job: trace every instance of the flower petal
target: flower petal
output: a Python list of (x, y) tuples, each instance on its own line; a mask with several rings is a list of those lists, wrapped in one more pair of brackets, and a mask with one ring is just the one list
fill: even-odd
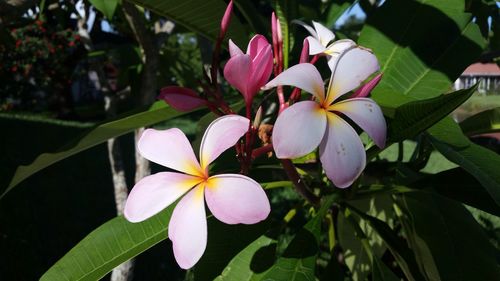
[(201, 167), (205, 170), (209, 164), (213, 161), (223, 152), (232, 146), (248, 131), (250, 120), (244, 117), (237, 115), (225, 115), (214, 120), (207, 128), (202, 139), (200, 147), (200, 159)]
[(251, 60), (249, 55), (244, 54), (242, 55), (236, 55), (230, 58), (226, 64), (224, 68), (224, 76), (227, 81), (233, 86), (241, 92), (246, 99), (249, 72), (250, 70)]
[(305, 37), (309, 44), (309, 55), (314, 55), (318, 54), (323, 53), (327, 50), (326, 49), (320, 42), (320, 41), (312, 36)]
[(265, 90), (281, 85), (285, 85), (294, 86), (299, 88), (314, 95), (321, 103), (324, 99), (324, 86), (323, 81), (320, 74), (314, 65), (307, 63), (300, 63), (289, 68), (280, 74), (272, 80), (266, 84), (263, 88)]
[(372, 100), (368, 98), (352, 98), (334, 104), (328, 108), (330, 110), (340, 112), (344, 114), (352, 120), (364, 130), (374, 141), (378, 147), (382, 148), (385, 146), (386, 134), (386, 123), (382, 112), (379, 106)]
[(182, 87), (174, 86), (170, 86), (168, 87), (162, 88), (160, 94), (158, 98), (163, 100), (175, 109), (179, 111), (190, 111), (202, 106), (206, 104), (206, 101), (198, 96), (196, 92), (190, 89)]
[(356, 88), (369, 76), (373, 73), (379, 70), (379, 65), (377, 59), (372, 52), (363, 48), (357, 47), (345, 51), (338, 60), (338, 62), (332, 73), (332, 78), (330, 79), (330, 83), (327, 95), (327, 101), (329, 105), (340, 96)]
[(264, 84), (268, 81), (273, 69), (273, 56), (270, 44), (268, 46), (261, 50), (253, 60), (250, 67), (249, 77), (247, 92), (252, 97), (257, 93)]
[(357, 90), (356, 91), (351, 98), (364, 97), (368, 96), (374, 87), (378, 84), (381, 79), (383, 74), (381, 73), (377, 75), (368, 82), (362, 86)]
[(131, 222), (139, 222), (147, 219), (156, 214), (171, 204), (191, 188), (201, 182), (201, 178), (174, 172), (161, 172), (146, 177), (137, 182), (131, 191), (127, 199), (124, 209), (124, 217)]
[(181, 268), (186, 269), (190, 268), (197, 263), (205, 251), (207, 242), (207, 225), (203, 192), (204, 192), (204, 184), (200, 184), (183, 197), (177, 205), (174, 210), (169, 223), (168, 232), (169, 239), (172, 241), (174, 255), (177, 262)]
[(242, 55), (244, 54), (240, 48), (230, 39), (229, 40), (229, 47), (230, 57), (231, 57), (238, 55)]
[(207, 204), (213, 215), (219, 220), (228, 224), (235, 224), (239, 223), (248, 224), (253, 224), (266, 219), (270, 212), (270, 203), (264, 191), (260, 185), (252, 179), (243, 175), (233, 174), (222, 174), (208, 178), (205, 190), (205, 196)]
[(295, 158), (303, 156), (312, 151), (319, 145), (325, 133), (326, 123), (326, 111), (319, 106), (315, 101), (303, 101), (294, 104), (283, 111), (278, 117), (275, 123), (273, 130), (272, 140), (274, 149), (278, 158)]
[(334, 33), (332, 31), (321, 24), (317, 22), (313, 21), (312, 21), (314, 28), (316, 31), (318, 35), (320, 43), (325, 47), (327, 46), (329, 42), (333, 40), (335, 37)]
[(343, 119), (332, 113), (328, 113), (328, 122), (327, 131), (320, 145), (320, 160), (325, 171), (329, 179), (339, 188), (345, 188), (351, 185), (364, 169), (366, 162), (366, 154), (362, 142), (354, 129)]
[(267, 40), (263, 35), (257, 34), (250, 40), (248, 45), (246, 54), (248, 54), (252, 60), (264, 49), (268, 46), (270, 46), (270, 45)]
[(195, 156), (191, 146), (187, 138), (183, 132), (176, 128), (165, 130), (146, 129), (139, 139), (137, 147), (141, 155), (147, 159), (153, 162), (164, 166), (173, 169), (192, 175), (198, 176), (202, 175), (200, 166)]
[(329, 55), (328, 59), (328, 63), (329, 67), (332, 72), (335, 70), (335, 66), (337, 65), (337, 62), (341, 55), (347, 50), (356, 46), (355, 42), (349, 39), (342, 39), (337, 41), (336, 41), (329, 45), (325, 51), (325, 53)]
[(319, 37), (315, 29), (309, 25), (299, 20), (292, 20), (292, 22), (298, 24), (302, 26), (315, 38), (319, 40)]

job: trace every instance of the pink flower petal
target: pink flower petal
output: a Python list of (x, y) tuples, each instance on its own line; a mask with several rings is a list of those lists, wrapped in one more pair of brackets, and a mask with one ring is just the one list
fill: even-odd
[(364, 169), (366, 162), (365, 150), (361, 141), (355, 130), (343, 119), (332, 113), (328, 113), (328, 124), (325, 136), (320, 145), (320, 160), (325, 171), (329, 179), (339, 188), (345, 188), (351, 185)]
[(309, 44), (309, 54), (312, 55), (320, 54), (325, 52), (326, 50), (325, 46), (322, 45), (319, 40), (311, 36), (305, 37)]
[(267, 81), (268, 81), (273, 69), (273, 56), (270, 44), (268, 46), (261, 50), (253, 60), (250, 67), (249, 79), (248, 84), (247, 93), (253, 97)]
[(373, 73), (379, 70), (379, 65), (377, 59), (370, 50), (357, 47), (348, 50), (342, 54), (342, 55), (339, 59), (331, 78), (330, 85), (328, 90), (327, 99), (328, 104), (330, 104), (339, 97), (356, 88), (369, 76)]
[(329, 42), (333, 40), (335, 37), (334, 33), (332, 31), (321, 24), (317, 22), (313, 21), (312, 21), (314, 28), (316, 31), (318, 35), (318, 38), (322, 46), (323, 45), (325, 47), (327, 46)]
[(325, 133), (326, 127), (326, 111), (319, 106), (315, 101), (303, 101), (294, 104), (283, 111), (278, 117), (275, 123), (273, 130), (272, 140), (274, 149), (278, 158), (295, 158), (303, 156), (314, 150), (320, 143)]
[(231, 16), (233, 8), (233, 1), (230, 1), (226, 8), (225, 12), (221, 21), (221, 32), (220, 32), (222, 35), (225, 34), (229, 26), (231, 20)]
[(230, 39), (229, 40), (229, 48), (230, 56), (232, 57), (238, 55), (242, 55), (244, 54), (240, 48)]
[(183, 197), (174, 209), (168, 228), (168, 235), (173, 245), (173, 250), (175, 258), (180, 267), (184, 269), (188, 269), (194, 266), (199, 260), (205, 251), (207, 242), (207, 225), (203, 192), (204, 188), (203, 184), (200, 184)]
[(263, 88), (265, 90), (281, 85), (285, 85), (294, 86), (299, 88), (314, 95), (318, 100), (320, 102), (324, 100), (324, 86), (323, 81), (320, 74), (314, 65), (307, 63), (302, 63), (293, 66), (287, 69), (265, 85)]
[(242, 93), (246, 101), (247, 97), (247, 92), (248, 78), (250, 69), (251, 59), (249, 55), (244, 54), (240, 55), (236, 55), (230, 58), (226, 64), (224, 68), (224, 76), (228, 83), (232, 85)]
[(179, 173), (171, 172), (161, 172), (146, 177), (137, 182), (131, 191), (127, 199), (124, 210), (124, 217), (131, 222), (139, 222), (147, 219), (156, 214), (171, 204), (186, 192), (194, 186), (200, 183), (202, 180), (201, 178)]
[(213, 121), (206, 130), (202, 139), (200, 147), (200, 157), (201, 167), (205, 170), (211, 162), (215, 160), (220, 154), (232, 146), (234, 146), (239, 139), (248, 131), (250, 122), (247, 118), (237, 115), (225, 115)]
[(329, 55), (328, 59), (328, 63), (329, 67), (332, 72), (334, 71), (338, 60), (343, 53), (349, 49), (355, 47), (356, 43), (353, 41), (349, 39), (344, 39), (336, 41), (329, 45), (325, 51), (325, 53)]
[(264, 191), (260, 185), (252, 179), (243, 175), (233, 174), (222, 174), (208, 178), (205, 190), (205, 196), (207, 204), (213, 215), (219, 220), (228, 224), (235, 224), (239, 223), (248, 224), (253, 224), (266, 219), (270, 212), (270, 203)]
[(368, 98), (354, 98), (352, 99), (348, 99), (334, 104), (328, 109), (330, 110), (340, 112), (344, 114), (352, 120), (359, 126), (374, 140), (375, 144), (381, 148), (385, 147), (386, 133), (386, 123), (382, 112), (379, 106), (372, 100)]
[(381, 73), (377, 75), (372, 79), (368, 82), (362, 86), (357, 90), (356, 91), (351, 98), (359, 98), (368, 96), (374, 87), (378, 84), (381, 79), (383, 74)]
[(251, 57), (252, 61), (259, 53), (270, 45), (267, 40), (263, 35), (257, 34), (250, 41), (248, 45), (246, 54), (247, 54)]
[(190, 89), (182, 87), (174, 86), (170, 86), (168, 87), (162, 88), (160, 94), (158, 98), (164, 100), (168, 104), (174, 108), (179, 111), (190, 111), (205, 105), (206, 101), (198, 96), (196, 92)]
[(195, 156), (191, 146), (187, 138), (182, 131), (176, 128), (165, 130), (146, 129), (143, 133), (138, 142), (138, 150), (142, 156), (151, 161), (169, 168), (173, 169), (192, 175), (198, 176), (202, 175), (202, 170)]

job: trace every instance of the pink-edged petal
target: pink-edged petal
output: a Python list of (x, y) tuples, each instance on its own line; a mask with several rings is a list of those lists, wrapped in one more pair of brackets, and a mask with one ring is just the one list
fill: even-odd
[(323, 81), (320, 74), (314, 65), (307, 63), (302, 63), (293, 66), (287, 69), (265, 85), (263, 88), (265, 90), (281, 85), (295, 86), (301, 89), (314, 95), (321, 103), (324, 99), (324, 86)]
[(225, 115), (214, 120), (207, 128), (202, 139), (200, 147), (200, 159), (201, 167), (205, 170), (209, 164), (217, 158), (222, 152), (235, 145), (238, 140), (248, 131), (250, 119), (237, 115)]
[(238, 55), (242, 55), (244, 54), (242, 50), (230, 39), (229, 40), (229, 47), (230, 57), (232, 57)]
[(334, 33), (332, 31), (321, 24), (317, 22), (313, 21), (312, 21), (314, 28), (318, 34), (319, 40), (321, 44), (322, 45), (326, 47), (330, 41), (332, 41), (335, 37)]
[(171, 172), (161, 172), (146, 177), (137, 182), (131, 191), (127, 199), (124, 209), (124, 217), (131, 222), (139, 222), (147, 219), (156, 214), (168, 206), (190, 189), (201, 182), (201, 178), (179, 173)]
[(190, 89), (182, 87), (174, 86), (170, 86), (168, 87), (162, 88), (160, 94), (158, 98), (164, 100), (168, 104), (174, 108), (179, 111), (190, 111), (205, 105), (206, 101), (198, 96), (196, 92)]
[(325, 51), (326, 54), (329, 55), (328, 59), (328, 63), (329, 67), (332, 72), (334, 71), (338, 60), (343, 53), (349, 49), (355, 47), (356, 43), (353, 41), (349, 39), (344, 39), (336, 41), (329, 45)]
[(319, 106), (315, 101), (303, 101), (294, 104), (283, 111), (278, 117), (274, 125), (272, 139), (274, 149), (278, 158), (287, 159), (295, 158), (303, 156), (314, 150), (320, 143), (325, 133), (327, 120), (326, 119), (326, 111)]
[(320, 54), (325, 52), (326, 50), (326, 48), (321, 44), (319, 40), (311, 36), (305, 37), (309, 44), (309, 54), (312, 55)]
[(246, 54), (247, 54), (251, 57), (252, 61), (259, 53), (260, 52), (268, 46), (270, 46), (270, 45), (267, 40), (263, 35), (257, 34), (250, 41), (248, 45)]
[(377, 59), (373, 53), (365, 48), (355, 47), (344, 52), (338, 60), (338, 62), (333, 72), (327, 96), (327, 102), (330, 104), (339, 97), (356, 88), (368, 77), (375, 72), (379, 70), (379, 65)]
[(172, 241), (174, 256), (179, 266), (184, 269), (188, 269), (194, 266), (199, 260), (205, 251), (207, 242), (207, 225), (204, 200), (204, 184), (200, 184), (183, 197), (177, 205), (174, 210), (169, 223), (168, 232), (168, 238)]
[(270, 212), (270, 203), (264, 191), (260, 185), (252, 179), (243, 175), (233, 174), (222, 174), (216, 176), (210, 177), (207, 182), (205, 190), (205, 196), (208, 207), (214, 216), (219, 220), (228, 224), (235, 224), (239, 223), (248, 224), (253, 224), (266, 219)]
[(367, 97), (375, 86), (379, 83), (381, 79), (383, 74), (381, 73), (377, 75), (372, 79), (368, 82), (362, 86), (357, 90), (356, 91), (351, 98), (356, 98)]
[(305, 28), (313, 37), (319, 40), (319, 37), (315, 29), (309, 25), (299, 20), (292, 20), (293, 23), (298, 24)]
[(241, 92), (246, 99), (247, 92), (248, 78), (251, 63), (251, 59), (249, 55), (243, 54), (241, 55), (236, 55), (230, 58), (226, 64), (224, 68), (224, 76), (227, 81), (233, 86)]
[(198, 176), (202, 175), (201, 169), (190, 144), (187, 138), (183, 132), (176, 128), (165, 130), (146, 129), (143, 133), (138, 142), (137, 148), (142, 156), (151, 161), (169, 168), (173, 169), (192, 175)]
[(366, 162), (366, 157), (363, 145), (359, 137), (356, 132), (348, 123), (338, 116), (332, 113), (328, 113), (328, 124), (325, 135), (320, 145), (320, 160), (328, 178), (339, 188), (345, 188), (351, 185), (364, 169)]
[(372, 100), (368, 98), (352, 98), (334, 104), (327, 109), (339, 112), (346, 115), (365, 131), (374, 141), (377, 146), (381, 148), (385, 147), (386, 133), (386, 123), (382, 112), (379, 106)]
[(262, 50), (258, 54), (254, 59), (251, 65), (248, 80), (249, 78), (249, 85), (248, 83), (247, 93), (253, 97), (267, 81), (268, 81), (273, 69), (273, 56), (270, 44), (267, 47)]

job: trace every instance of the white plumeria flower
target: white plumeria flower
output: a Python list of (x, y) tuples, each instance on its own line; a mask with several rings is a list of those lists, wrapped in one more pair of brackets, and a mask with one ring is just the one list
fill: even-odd
[(137, 182), (130, 193), (125, 206), (124, 215), (126, 219), (132, 222), (138, 222), (146, 220), (159, 212), (187, 193), (176, 206), (170, 220), (168, 230), (168, 237), (172, 242), (175, 259), (181, 268), (188, 269), (198, 262), (205, 250), (207, 242), (207, 224), (205, 210), (205, 199), (209, 209), (218, 220), (228, 224), (253, 224), (266, 219), (270, 211), (270, 205), (267, 197), (261, 186), (251, 178), (238, 174), (221, 174), (209, 177), (208, 167), (220, 154), (232, 146), (247, 132), (250, 122), (247, 118), (236, 115), (227, 115), (217, 119), (211, 123), (205, 132), (200, 147), (200, 161), (198, 162), (189, 142), (183, 132), (176, 128), (165, 130), (146, 129), (138, 142), (138, 150), (142, 156), (151, 161), (164, 166), (182, 172), (162, 172), (148, 176)]
[[(273, 129), (273, 146), (277, 157), (291, 159), (303, 156), (311, 152), (319, 146), (320, 160), (328, 178), (339, 188), (344, 188), (350, 186), (363, 170), (366, 163), (366, 156), (364, 147), (357, 133), (345, 119), (350, 119), (365, 131), (374, 141), (377, 146), (384, 147), (386, 136), (386, 123), (380, 108), (372, 99), (361, 97), (354, 97), (338, 101), (340, 97), (355, 89), (367, 78), (379, 69), (379, 64), (375, 56), (368, 50), (359, 47), (355, 47), (346, 51), (340, 56), (332, 74), (326, 95), (324, 89), (324, 83), (319, 72), (313, 64), (303, 63), (291, 67), (283, 72), (268, 83), (263, 88), (268, 89), (282, 85), (294, 86), (310, 93), (315, 97), (315, 101), (310, 100), (298, 102), (287, 108), (278, 116)], [(367, 84), (357, 96), (363, 96), (373, 88), (380, 79), (380, 76)]]
[(298, 20), (294, 20), (295, 23), (299, 24), (305, 28), (311, 35), (306, 38), (309, 43), (309, 54), (312, 55), (323, 54), (327, 56), (329, 68), (333, 71), (337, 61), (341, 54), (345, 51), (354, 46), (356, 46), (355, 42), (349, 39), (343, 39), (332, 42), (335, 38), (335, 34), (329, 29), (318, 22), (312, 21), (313, 27), (310, 26)]

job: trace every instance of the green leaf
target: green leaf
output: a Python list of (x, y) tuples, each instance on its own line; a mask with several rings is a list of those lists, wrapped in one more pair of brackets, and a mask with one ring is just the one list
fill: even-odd
[(92, 129), (80, 138), (69, 143), (58, 151), (53, 153), (44, 153), (38, 156), (31, 164), (24, 166), (19, 166), (16, 171), (8, 186), (0, 197), (0, 199), (22, 181), (41, 170), (68, 157), (106, 141), (111, 138), (117, 137), (133, 131), (135, 129), (147, 126), (183, 115), (187, 114), (175, 110), (166, 105), (162, 100), (152, 105), (149, 110), (128, 116), (123, 118), (99, 125)]
[(396, 108), (394, 118), (389, 127), (389, 136), (390, 142), (395, 142), (414, 137), (447, 116), (456, 108), (464, 102), (475, 92), (477, 85), (468, 89), (460, 90), (453, 93), (443, 95), (433, 98), (411, 102), (403, 105)]
[(115, 11), (118, 5), (119, 1), (120, 0), (89, 0), (93, 6), (103, 14), (108, 20), (112, 20)]
[(500, 132), (500, 107), (498, 107), (493, 109), (484, 111), (470, 117), (461, 122), (460, 126), (465, 134), (469, 136), (480, 135), (478, 134), (495, 133)]
[(336, 1), (330, 4), (330, 5), (326, 12), (325, 10), (326, 16), (325, 26), (329, 28), (333, 27), (337, 21), (346, 11), (352, 7), (354, 1), (349, 0), (345, 1)]
[(461, 148), (450, 145), (448, 143), (440, 141), (434, 138), (431, 139), (433, 146), (448, 159), (453, 162), (459, 165), (476, 178), (487, 191), (496, 203), (500, 206), (500, 175), (499, 171), (500, 163), (500, 156), (492, 151), (478, 145), (471, 143), (468, 147)]
[(220, 275), (214, 280), (219, 281), (230, 281), (234, 280), (245, 281), (259, 281), (271, 266), (273, 265), (276, 252), (277, 240), (273, 238), (268, 234), (261, 236), (236, 255), (233, 258)]
[(293, 48), (294, 40), (293, 34), (289, 31), (289, 25), (292, 20), (296, 18), (297, 14), (297, 2), (293, 0), (275, 0), (275, 5), (276, 15), (280, 22), (281, 30), (283, 41), (283, 65), (284, 69), (287, 69), (289, 64), (289, 54), (291, 49)]
[(454, 201), (429, 193), (417, 192), (419, 193), (408, 193), (396, 196), (396, 200), (403, 213), (402, 219), (406, 234), (413, 250), (428, 280), (500, 280), (500, 268), (497, 263), (493, 248), (483, 230), (463, 205)]
[(230, 225), (221, 222), (215, 219), (210, 219), (208, 222), (208, 236), (207, 247), (202, 257), (193, 269), (194, 276), (194, 280), (199, 281), (212, 280), (221, 274), (233, 257), (239, 253), (248, 245), (254, 241), (269, 229), (269, 221), (264, 221), (257, 224), (249, 225), (242, 224)]
[(172, 205), (159, 214), (141, 223), (131, 223), (121, 216), (113, 219), (105, 223), (90, 233), (63, 257), (58, 261), (41, 277), (40, 281), (65, 280), (98, 280), (104, 276), (114, 268), (120, 264), (132, 258), (163, 240), (167, 238), (167, 233), (168, 223), (172, 214), (175, 205)]
[(411, 251), (408, 247), (387, 224), (380, 220), (371, 216), (367, 215), (363, 212), (349, 205), (349, 209), (353, 211), (364, 220), (368, 222), (372, 228), (376, 231), (383, 240), (388, 249), (390, 250), (396, 261), (401, 268), (408, 280), (416, 281), (417, 280), (424, 280), (420, 272), (415, 259)]
[[(127, 0), (167, 18), (186, 28), (203, 36), (210, 40), (214, 41), (218, 36), (220, 27), (220, 23), (226, 8), (226, 3), (222, 0), (185, 0), (181, 2), (177, 0)], [(231, 21), (226, 38), (230, 38), (234, 41), (241, 47), (246, 45), (248, 41), (248, 33), (233, 12)]]
[(500, 208), (490, 195), (473, 176), (466, 172), (461, 168), (455, 168), (431, 175), (410, 185), (416, 189), (422, 189), (438, 193), (440, 195), (485, 211), (500, 217)]
[(384, 4), (375, 10), (362, 30), (358, 43), (373, 50), (380, 62), (384, 76), (379, 85), (372, 93), (375, 98), (386, 95), (386, 99), (391, 99), (390, 92), (384, 91), (384, 87), (392, 89), (399, 95), (407, 96), (416, 99), (423, 99), (435, 97), (449, 90), (451, 83), (462, 73), (465, 68), (476, 60), (482, 52), (486, 44), (476, 24), (471, 22), (472, 18), (471, 14), (464, 12), (465, 0), (450, 0), (446, 1), (438, 0), (387, 0)]
[(372, 280), (375, 281), (398, 281), (401, 279), (395, 275), (380, 259), (376, 258), (374, 258), (372, 265)]
[(469, 146), (471, 142), (463, 133), (460, 128), (458, 124), (450, 117), (446, 117), (431, 127), (427, 131), (431, 136), (437, 140), (448, 144), (457, 148), (464, 148)]
[(291, 281), (311, 281), (315, 280), (315, 274), (316, 256), (318, 251), (321, 227), (321, 223), (325, 214), (336, 198), (333, 196), (326, 197), (326, 198), (316, 216), (311, 219), (306, 224), (293, 239), (288, 246), (283, 254), (262, 278), (262, 280)]
[(268, 182), (260, 183), (261, 186), (265, 189), (271, 189), (284, 187), (287, 188), (293, 188), (294, 184), (290, 181), (275, 181), (273, 182)]

